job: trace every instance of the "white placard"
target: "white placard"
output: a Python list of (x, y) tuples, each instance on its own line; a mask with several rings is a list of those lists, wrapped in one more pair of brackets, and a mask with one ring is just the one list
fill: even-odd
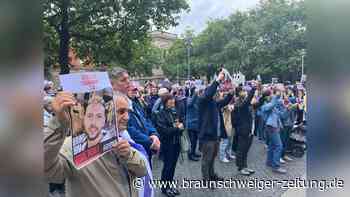
[(233, 74), (233, 80), (237, 86), (240, 84), (244, 84), (246, 80), (245, 75), (244, 75), (240, 72)]
[(77, 93), (81, 93), (94, 91), (101, 90), (108, 87), (112, 87), (108, 76), (107, 72), (83, 72), (81, 73), (77, 73), (61, 75), (59, 77), (61, 85), (64, 91), (72, 92)]

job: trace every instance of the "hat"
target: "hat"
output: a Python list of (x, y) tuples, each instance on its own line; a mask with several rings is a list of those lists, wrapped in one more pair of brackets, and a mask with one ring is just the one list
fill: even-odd
[(160, 88), (158, 92), (158, 94), (159, 96), (164, 95), (169, 93), (168, 89), (164, 88)]

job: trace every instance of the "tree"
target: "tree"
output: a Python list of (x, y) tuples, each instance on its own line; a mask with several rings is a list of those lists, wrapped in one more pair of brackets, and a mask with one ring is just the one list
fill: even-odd
[[(93, 57), (94, 63), (117, 63), (124, 66), (129, 66), (133, 60), (136, 52), (133, 50), (139, 47), (139, 43), (147, 43), (147, 33), (153, 27), (160, 29), (167, 29), (168, 27), (177, 25), (178, 14), (184, 10), (188, 10), (189, 8), (186, 0), (170, 0), (166, 1), (160, 0), (105, 0), (101, 1), (89, 0), (44, 0), (44, 32), (47, 34), (45, 42), (48, 60), (53, 57), (57, 56), (61, 69), (61, 73), (69, 73), (68, 56), (68, 51), (69, 47), (76, 48), (79, 55)], [(51, 43), (57, 42), (56, 38), (58, 38), (59, 48)]]
[[(264, 64), (260, 64), (273, 68), (271, 71), (279, 75), (280, 78), (288, 80), (296, 80), (298, 77), (298, 66), (300, 63), (300, 50), (306, 48), (306, 22), (305, 5), (304, 1), (269, 0), (262, 3), (262, 9), (257, 14), (261, 20), (259, 21), (261, 26), (262, 44), (270, 58), (264, 60)], [(266, 73), (271, 75), (274, 73)]]
[[(283, 80), (295, 81), (300, 78), (301, 50), (306, 48), (306, 15), (305, 2), (298, 0), (262, 0), (258, 6), (254, 9), (242, 12), (235, 12), (228, 17), (223, 19), (218, 19), (209, 21), (205, 30), (193, 38), (193, 52), (191, 56), (192, 68), (192, 72), (200, 73), (207, 68), (207, 64), (213, 64), (216, 70), (222, 63), (230, 71), (241, 71), (249, 78), (255, 78), (259, 73), (265, 81), (272, 79), (270, 77), (277, 77)], [(169, 66), (175, 64), (183, 64), (183, 60), (184, 50), (181, 45), (174, 45), (169, 51), (173, 56), (166, 61)]]

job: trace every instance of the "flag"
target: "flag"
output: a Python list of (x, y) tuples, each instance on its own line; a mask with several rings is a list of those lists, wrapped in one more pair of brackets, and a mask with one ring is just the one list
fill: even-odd
[(140, 155), (146, 163), (147, 170), (147, 174), (144, 178), (143, 176), (144, 187), (141, 189), (139, 189), (139, 197), (152, 197), (154, 196), (154, 192), (152, 186), (151, 188), (150, 182), (153, 178), (152, 174), (152, 170), (150, 165), (150, 161), (148, 159), (148, 155), (146, 151), (143, 147), (142, 145), (134, 143), (135, 142), (129, 141), (129, 144), (140, 153)]
[(148, 155), (146, 151), (142, 145), (135, 143), (133, 139), (132, 139), (126, 129), (123, 131), (119, 132), (120, 137), (123, 139), (128, 140), (129, 143), (131, 147), (132, 147), (139, 152), (141, 158), (145, 161), (147, 170), (147, 175), (143, 177), (142, 177), (144, 185), (144, 187), (139, 189), (138, 191), (139, 193), (139, 197), (154, 197), (154, 191), (150, 184), (150, 181), (153, 180), (152, 171)]

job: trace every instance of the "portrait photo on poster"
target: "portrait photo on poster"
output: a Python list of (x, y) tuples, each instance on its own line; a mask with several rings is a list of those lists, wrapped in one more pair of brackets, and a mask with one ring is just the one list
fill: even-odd
[(76, 100), (76, 104), (70, 108), (71, 128), (72, 145), (73, 161), (77, 168), (82, 168), (112, 149), (112, 145), (116, 142), (117, 138), (116, 119), (115, 106), (113, 98), (113, 91), (106, 74), (101, 75), (101, 73), (75, 73), (61, 77), (62, 83), (60, 84), (69, 84), (69, 87), (63, 85), (63, 90), (72, 92)]

